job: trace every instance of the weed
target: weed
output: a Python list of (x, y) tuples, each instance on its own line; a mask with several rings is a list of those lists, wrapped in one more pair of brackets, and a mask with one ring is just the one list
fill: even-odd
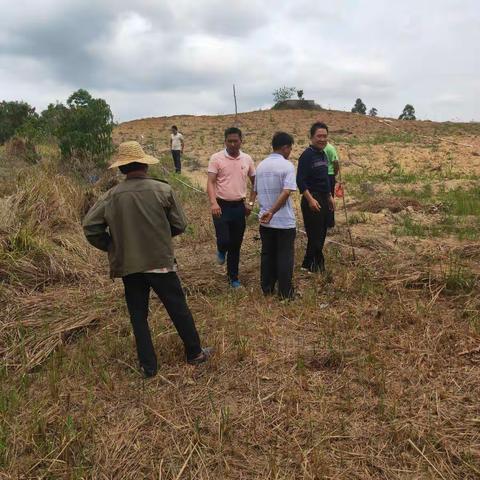
[(419, 188), (407, 188), (403, 187), (397, 188), (392, 189), (392, 195), (404, 197), (409, 198), (413, 198), (422, 202), (425, 203), (431, 200), (433, 195), (433, 191), (431, 183), (425, 183)]
[(469, 269), (464, 266), (455, 258), (451, 258), (443, 272), (443, 277), (447, 293), (453, 294), (457, 293), (469, 293), (474, 289), (477, 282), (477, 278)]
[(425, 238), (431, 231), (424, 225), (414, 220), (411, 215), (403, 215), (397, 220), (396, 220), (399, 224), (392, 229), (392, 233), (397, 236), (412, 236), (416, 237)]
[(250, 352), (249, 340), (248, 337), (240, 336), (238, 336), (235, 340), (234, 344), (236, 349), (236, 355), (238, 360), (240, 361), (244, 360), (249, 356)]
[(454, 215), (462, 216), (466, 216), (470, 215), (475, 216), (480, 216), (480, 187), (476, 187), (468, 190), (462, 189), (457, 189), (444, 192), (439, 195), (439, 198), (447, 204), (449, 212)]
[(219, 424), (218, 428), (219, 442), (221, 446), (229, 436), (231, 431), (231, 412), (229, 406), (225, 405), (220, 408), (219, 417)]
[(351, 214), (348, 220), (350, 225), (363, 224), (367, 223), (368, 222), (368, 218), (366, 214), (363, 212), (359, 212), (361, 213), (355, 213)]

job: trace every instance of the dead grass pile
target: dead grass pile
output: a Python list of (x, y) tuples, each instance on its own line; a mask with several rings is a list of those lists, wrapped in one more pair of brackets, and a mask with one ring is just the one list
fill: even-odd
[(24, 161), (28, 163), (35, 163), (39, 161), (40, 157), (35, 146), (31, 141), (27, 140), (18, 137), (14, 137), (6, 142), (5, 147), (5, 153), (7, 161), (12, 159)]
[(84, 238), (81, 230), (80, 217), (84, 200), (84, 191), (73, 180), (63, 175), (56, 174), (51, 167), (38, 166), (22, 172), (19, 176), (16, 193), (3, 201), (0, 230), (0, 281), (21, 290), (38, 290), (49, 284), (68, 283), (88, 280), (94, 273), (91, 260), (92, 252)]
[(59, 232), (78, 225), (80, 212), (84, 196), (82, 188), (67, 176), (56, 173), (54, 167), (46, 165), (33, 169), (25, 169), (19, 174), (18, 183), (14, 206), (19, 223), (25, 227), (38, 232)]
[[(20, 295), (10, 299), (9, 305), (6, 306), (5, 316), (0, 333), (0, 354), (6, 367), (28, 371), (43, 363), (53, 351), (61, 345), (71, 342), (77, 334), (99, 322), (107, 323), (124, 304), (118, 300), (124, 300), (112, 289), (94, 290), (84, 287), (80, 288), (71, 287), (64, 289), (60, 292), (55, 289), (26, 296)], [(89, 304), (88, 310), (81, 308), (85, 304)]]
[[(6, 366), (28, 370), (42, 363), (71, 333), (93, 323), (103, 315), (102, 311), (76, 311), (82, 303), (82, 297), (91, 298), (79, 285), (91, 283), (98, 274), (98, 267), (104, 264), (104, 260), (92, 261), (92, 256), (97, 257), (85, 240), (81, 229), (80, 218), (84, 197), (82, 189), (74, 180), (59, 174), (51, 166), (40, 165), (23, 171), (19, 175), (16, 192), (2, 201), (0, 233), (0, 302), (2, 309), (0, 316), (0, 353)], [(58, 290), (43, 292), (54, 285)], [(61, 285), (65, 290), (58, 289)]]

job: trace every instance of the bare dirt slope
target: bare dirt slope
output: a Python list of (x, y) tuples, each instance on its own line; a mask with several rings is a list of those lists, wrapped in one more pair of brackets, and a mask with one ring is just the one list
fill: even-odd
[(351, 160), (371, 170), (382, 171), (389, 168), (389, 162), (396, 161), (403, 167), (413, 171), (425, 168), (444, 169), (452, 166), (461, 171), (478, 174), (480, 170), (480, 133), (478, 124), (462, 124), (390, 120), (334, 111), (314, 112), (293, 110), (289, 111), (258, 111), (238, 115), (237, 122), (234, 116), (185, 116), (152, 118), (123, 123), (115, 130), (115, 140), (139, 139), (142, 143), (154, 143), (158, 152), (168, 152), (169, 128), (175, 124), (186, 137), (185, 155), (194, 162), (194, 167), (204, 169), (211, 154), (223, 147), (223, 129), (233, 125), (239, 126), (244, 134), (244, 150), (258, 162), (269, 153), (272, 134), (279, 129), (294, 134), (296, 142), (291, 158), (296, 159), (308, 143), (308, 131), (313, 121), (322, 120), (330, 127), (330, 141), (338, 147), (342, 159), (346, 162), (350, 153)]

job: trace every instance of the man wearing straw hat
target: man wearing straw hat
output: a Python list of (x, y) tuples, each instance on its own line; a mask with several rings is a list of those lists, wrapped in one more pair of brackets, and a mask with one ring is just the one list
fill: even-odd
[(148, 166), (158, 163), (158, 159), (145, 154), (139, 143), (131, 141), (121, 143), (113, 164), (109, 168), (118, 167), (127, 179), (105, 193), (90, 210), (83, 221), (83, 227), (86, 238), (93, 246), (108, 253), (111, 278), (121, 277), (124, 284), (126, 301), (135, 337), (139, 363), (146, 377), (154, 376), (157, 372), (157, 361), (147, 320), (150, 288), (152, 288), (164, 305), (184, 344), (187, 362), (194, 365), (202, 363), (208, 359), (211, 349), (203, 349), (177, 273), (171, 237), (182, 233), (186, 227), (186, 218), (168, 183), (147, 177)]

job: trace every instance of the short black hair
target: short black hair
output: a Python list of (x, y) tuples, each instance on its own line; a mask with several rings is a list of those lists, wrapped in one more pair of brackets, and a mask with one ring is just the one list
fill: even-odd
[(170, 128), (177, 130), (178, 132), (178, 129), (176, 125), (172, 125), (172, 127)]
[(327, 132), (328, 134), (328, 126), (323, 122), (316, 122), (311, 126), (310, 131), (310, 137), (313, 137), (315, 133), (318, 129), (325, 129)]
[(230, 127), (225, 130), (224, 135), (225, 141), (227, 137), (227, 136), (232, 134), (236, 134), (239, 135), (240, 139), (242, 139), (242, 133), (240, 129), (236, 127)]
[(141, 170), (147, 171), (148, 169), (148, 165), (143, 163), (137, 162), (133, 162), (128, 164), (120, 166), (119, 167), (120, 172), (125, 175), (131, 172)]
[(288, 133), (279, 131), (274, 134), (272, 138), (272, 142), (271, 142), (273, 150), (276, 150), (284, 146), (292, 146), (294, 143), (294, 138), (289, 134)]

